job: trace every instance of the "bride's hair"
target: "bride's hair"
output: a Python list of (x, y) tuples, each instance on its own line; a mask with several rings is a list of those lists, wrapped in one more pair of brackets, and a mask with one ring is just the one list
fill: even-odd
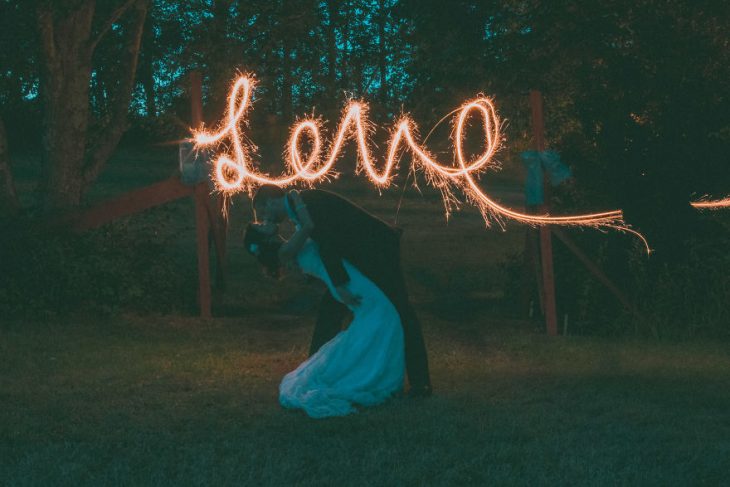
[(254, 225), (249, 223), (245, 229), (244, 242), (246, 249), (250, 254), (254, 255), (270, 277), (276, 278), (280, 277), (280, 273), (281, 267), (278, 252), (283, 242), (282, 236), (276, 235), (268, 235), (262, 232)]

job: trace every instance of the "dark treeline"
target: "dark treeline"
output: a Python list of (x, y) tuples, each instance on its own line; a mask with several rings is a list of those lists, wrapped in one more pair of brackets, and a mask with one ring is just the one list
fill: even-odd
[[(211, 123), (222, 114), (229, 83), (241, 70), (256, 73), (259, 82), (254, 117), (285, 128), (295, 116), (313, 112), (335, 117), (349, 95), (369, 99), (376, 119), (387, 123), (404, 108), (426, 128), (467, 98), (481, 92), (495, 96), (512, 134), (524, 135), (527, 124), (526, 90), (537, 87), (545, 93), (550, 145), (566, 144), (590, 160), (591, 181), (603, 187), (625, 186), (625, 180), (649, 174), (661, 177), (665, 191), (726, 192), (725, 165), (727, 161), (729, 52), (726, 26), (729, 6), (718, 1), (527, 1), (317, 0), (234, 1), (228, 0), (101, 2), (74, 0), (43, 2), (3, 0), (0, 5), (2, 39), (0, 97), (10, 150), (40, 143), (48, 110), (48, 57), (44, 54), (42, 12), (45, 8), (56, 25), (57, 47), (73, 48), (71, 24), (86, 21), (78, 13), (90, 5), (89, 43), (119, 7), (134, 3), (144, 6), (140, 45), (128, 44), (125, 37), (134, 20), (129, 7), (99, 39), (89, 63), (87, 100), (64, 100), (89, 106), (89, 132), (112, 113), (131, 63), (123, 55), (131, 49), (137, 61), (129, 108), (131, 124), (153, 129), (174, 126), (178, 133), (188, 120), (187, 73), (195, 68), (204, 74), (206, 114)], [(507, 142), (519, 145), (519, 136)]]
[(697, 246), (691, 242), (723, 238), (721, 225), (691, 208), (689, 199), (706, 194), (721, 196), (729, 193), (730, 87), (729, 3), (716, 0), (453, 0), (269, 0), (265, 1), (197, 0), (38, 1), (0, 0), (0, 103), (0, 200), (4, 209), (18, 208), (12, 174), (12, 153), (41, 146), (43, 166), (39, 206), (50, 210), (78, 206), (127, 128), (126, 141), (163, 142), (183, 135), (189, 119), (188, 74), (192, 69), (203, 72), (206, 121), (213, 124), (223, 113), (229, 83), (240, 70), (255, 73), (259, 81), (253, 118), (260, 147), (278, 147), (270, 155), (277, 156), (291, 121), (298, 115), (313, 113), (334, 120), (349, 95), (368, 99), (374, 120), (387, 124), (403, 110), (412, 113), (423, 130), (479, 91), (495, 97), (502, 116), (508, 120), (508, 149), (522, 149), (529, 141), (527, 91), (535, 87), (545, 94), (548, 145), (561, 151), (575, 173), (578, 188), (561, 200), (564, 207), (625, 208), (627, 221), (645, 233), (655, 249), (658, 268), (669, 262), (688, 262)]

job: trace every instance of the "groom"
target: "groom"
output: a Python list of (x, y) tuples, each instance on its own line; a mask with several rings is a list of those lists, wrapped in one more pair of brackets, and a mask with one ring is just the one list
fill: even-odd
[[(345, 304), (358, 306), (360, 297), (351, 293), (346, 287), (349, 277), (343, 265), (343, 259), (349, 261), (378, 286), (393, 303), (400, 316), (404, 332), (406, 368), (410, 386), (408, 397), (426, 397), (432, 395), (427, 355), (419, 321), (409, 301), (400, 261), (400, 232), (388, 224), (343, 197), (324, 190), (303, 190), (300, 195), (313, 223), (311, 238), (318, 244), (322, 261), (337, 292)], [(272, 185), (263, 185), (257, 190), (252, 203), (256, 218), (261, 221), (278, 224), (288, 218), (295, 224), (298, 224), (293, 200), (282, 188)], [(328, 292), (321, 301), (310, 349), (310, 356), (340, 331), (348, 309)]]

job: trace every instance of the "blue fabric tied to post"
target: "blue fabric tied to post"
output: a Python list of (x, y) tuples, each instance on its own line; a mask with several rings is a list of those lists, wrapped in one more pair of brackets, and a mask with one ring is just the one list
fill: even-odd
[(557, 186), (572, 176), (571, 170), (562, 162), (558, 153), (552, 150), (542, 152), (536, 151), (525, 151), (521, 153), (522, 160), (527, 170), (527, 175), (525, 188), (526, 200), (526, 205), (538, 205), (543, 204), (544, 200), (543, 180), (544, 174), (543, 170), (547, 171), (552, 186)]
[(179, 143), (179, 158), (181, 181), (187, 185), (193, 185), (205, 181), (208, 177), (210, 154), (209, 149), (196, 149), (192, 140), (186, 140)]

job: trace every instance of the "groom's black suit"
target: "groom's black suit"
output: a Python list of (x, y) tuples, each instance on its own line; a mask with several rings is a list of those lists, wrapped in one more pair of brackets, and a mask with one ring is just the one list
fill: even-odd
[[(331, 192), (320, 190), (303, 190), (300, 194), (312, 219), (314, 229), (310, 237), (318, 244), (320, 255), (331, 280), (335, 286), (346, 284), (350, 280), (342, 262), (344, 258), (376, 284), (393, 303), (400, 316), (404, 331), (406, 368), (410, 384), (414, 388), (430, 387), (428, 361), (420, 323), (410, 303), (400, 263), (400, 231), (346, 199)], [(349, 310), (327, 292), (321, 303), (310, 350), (310, 356), (341, 330), (342, 322)]]

